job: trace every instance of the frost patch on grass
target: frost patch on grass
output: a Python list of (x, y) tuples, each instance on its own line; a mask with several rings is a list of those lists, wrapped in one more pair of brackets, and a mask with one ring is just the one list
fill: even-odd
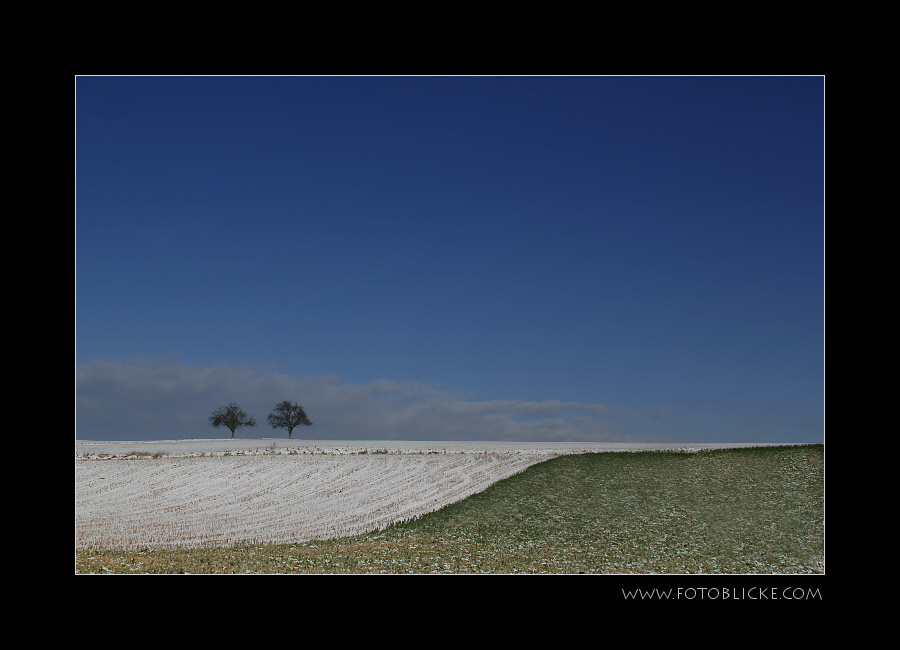
[(537, 453), (521, 454), (480, 453), (476, 454), (231, 455), (134, 460), (131, 454), (104, 462), (76, 461), (76, 549), (182, 548), (294, 542), (359, 534), (420, 516), (475, 493), (553, 455)]

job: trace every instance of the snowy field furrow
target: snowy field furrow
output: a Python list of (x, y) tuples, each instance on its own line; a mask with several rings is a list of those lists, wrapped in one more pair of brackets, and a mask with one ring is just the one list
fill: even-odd
[(76, 442), (75, 505), (76, 549), (125, 549), (224, 546), (249, 543), (287, 543), (359, 534), (431, 512), (473, 494), (536, 463), (570, 452), (633, 450), (647, 448), (688, 449), (749, 445), (615, 445), (568, 443), (531, 445), (508, 443), (405, 443), (388, 442), (340, 443), (316, 441), (203, 440), (197, 441), (128, 442)]

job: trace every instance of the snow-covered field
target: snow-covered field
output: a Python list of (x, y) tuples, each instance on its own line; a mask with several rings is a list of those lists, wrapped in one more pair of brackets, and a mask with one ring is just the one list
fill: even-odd
[(393, 441), (321, 441), (274, 439), (206, 439), (133, 442), (75, 441), (75, 525), (76, 549), (123, 549), (222, 546), (246, 543), (286, 543), (358, 534), (430, 512), (471, 495), (534, 464), (564, 454), (607, 451), (688, 450), (757, 446), (752, 444), (722, 443), (655, 444), (633, 443), (552, 443)]

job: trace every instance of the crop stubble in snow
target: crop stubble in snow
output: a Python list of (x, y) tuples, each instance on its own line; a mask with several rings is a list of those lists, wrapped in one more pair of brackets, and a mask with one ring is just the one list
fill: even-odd
[(359, 534), (422, 515), (469, 496), (536, 463), (560, 455), (549, 451), (526, 453), (494, 453), (400, 453), (252, 455), (229, 455), (200, 457), (76, 460), (76, 549), (182, 548), (294, 542)]

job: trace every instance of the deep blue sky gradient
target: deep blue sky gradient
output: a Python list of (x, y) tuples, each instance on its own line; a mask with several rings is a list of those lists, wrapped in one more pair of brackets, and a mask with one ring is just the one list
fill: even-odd
[[(297, 377), (332, 376), (355, 386), (386, 379), (464, 392), (469, 400), (574, 401), (636, 412), (658, 411), (678, 423), (676, 435), (715, 441), (743, 439), (821, 442), (824, 435), (824, 78), (801, 77), (87, 77), (76, 78), (76, 363), (168, 355), (189, 364), (274, 364), (280, 372)], [(80, 438), (109, 436), (82, 413)], [(620, 422), (618, 435), (634, 435)]]

